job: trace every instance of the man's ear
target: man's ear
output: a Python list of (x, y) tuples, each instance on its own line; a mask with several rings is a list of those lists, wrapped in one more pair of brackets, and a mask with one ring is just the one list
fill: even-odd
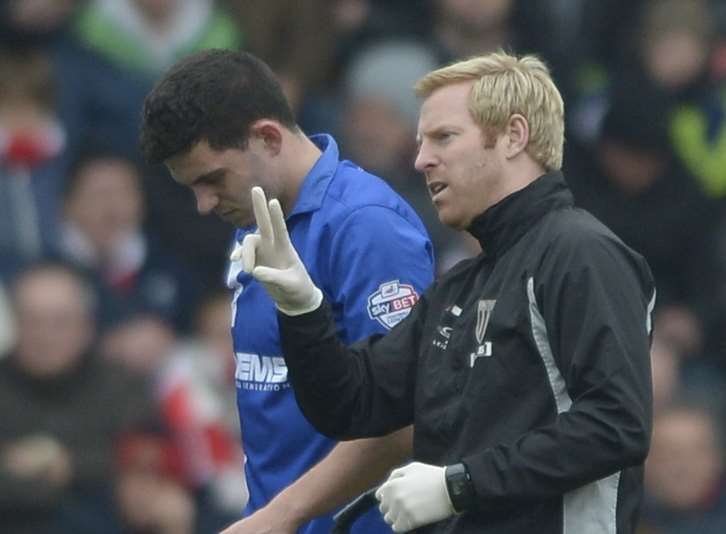
[(255, 138), (262, 141), (264, 148), (273, 155), (277, 155), (281, 150), (283, 137), (282, 132), (282, 127), (278, 122), (268, 119), (260, 119), (252, 124), (250, 128), (251, 138)]
[(515, 157), (522, 152), (526, 150), (529, 140), (529, 125), (527, 119), (520, 114), (513, 114), (510, 118), (505, 128), (506, 142), (506, 157), (510, 159)]

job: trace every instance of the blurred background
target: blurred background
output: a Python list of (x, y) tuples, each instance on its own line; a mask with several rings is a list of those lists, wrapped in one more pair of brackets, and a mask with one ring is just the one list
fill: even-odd
[(452, 60), (501, 48), (541, 55), (550, 65), (567, 104), (565, 172), (578, 201), (648, 259), (658, 286), (653, 349), (655, 423), (639, 534), (713, 534), (726, 532), (725, 446), (726, 370), (726, 0), (31, 0), (0, 1), (0, 355), (0, 505), (2, 533), (84, 533), (185, 534), (213, 532), (238, 517), (246, 498), (235, 402), (228, 296), (221, 282), (233, 229), (217, 219), (197, 216), (192, 194), (177, 186), (163, 169), (144, 166), (136, 147), (142, 101), (155, 79), (181, 56), (207, 47), (240, 48), (256, 53), (275, 69), (306, 133), (330, 132), (337, 137), (344, 155), (389, 181), (419, 212), (432, 235), (439, 272), (479, 250), (473, 240), (445, 229), (437, 221), (421, 177), (413, 172), (418, 104), (410, 87), (425, 73)]

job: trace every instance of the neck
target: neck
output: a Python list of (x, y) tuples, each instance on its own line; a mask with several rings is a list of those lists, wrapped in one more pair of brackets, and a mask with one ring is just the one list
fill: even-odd
[(299, 131), (289, 133), (289, 137), (284, 144), (289, 156), (286, 160), (290, 162), (285, 172), (285, 176), (287, 176), (286, 185), (280, 200), (284, 212), (287, 214), (292, 210), (296, 202), (303, 183), (306, 177), (321, 155), (321, 151), (309, 138)]
[[(544, 168), (529, 157), (521, 157), (509, 167), (507, 171), (503, 174), (501, 183), (502, 187), (489, 199), (489, 204), (485, 210), (512, 194), (523, 189), (547, 172)], [(520, 156), (526, 156), (525, 153)]]

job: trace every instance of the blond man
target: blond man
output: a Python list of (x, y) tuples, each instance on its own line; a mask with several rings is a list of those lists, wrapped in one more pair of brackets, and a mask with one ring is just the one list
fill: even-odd
[(384, 517), (396, 532), (461, 533), (622, 534), (634, 532), (642, 490), (643, 463), (648, 451), (651, 427), (650, 328), (655, 292), (648, 264), (591, 215), (575, 206), (561, 171), (564, 114), (562, 99), (544, 64), (534, 56), (517, 57), (500, 52), (461, 62), (429, 73), (415, 87), (423, 100), (418, 128), (419, 150), (415, 165), (423, 174), (441, 222), (477, 237), (484, 253), (455, 266), (426, 292), (409, 316), (388, 334), (346, 348), (337, 340), (329, 306), (310, 280), (289, 241), (277, 200), (267, 202), (261, 191), (253, 191), (253, 202), (261, 233), (243, 244), (244, 268), (264, 284), (278, 305), (283, 350), (298, 400), (306, 416), (322, 433), (344, 439), (382, 435), (414, 423), (414, 462), (393, 472), (376, 493)]

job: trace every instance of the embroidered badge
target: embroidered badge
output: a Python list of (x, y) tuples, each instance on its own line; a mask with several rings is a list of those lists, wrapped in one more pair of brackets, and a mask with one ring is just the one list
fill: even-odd
[(382, 283), (377, 290), (368, 297), (368, 303), (367, 308), (369, 316), (372, 320), (375, 320), (388, 329), (392, 328), (408, 315), (415, 304), (418, 300), (418, 295), (412, 285), (408, 284), (402, 284), (397, 280)]

